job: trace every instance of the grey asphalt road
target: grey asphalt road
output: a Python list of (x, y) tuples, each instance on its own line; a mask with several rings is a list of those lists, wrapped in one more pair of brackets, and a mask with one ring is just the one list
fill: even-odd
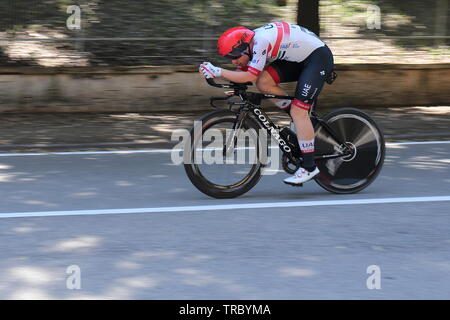
[[(186, 177), (183, 167), (172, 163), (169, 153), (81, 154), (0, 157), (0, 190), (2, 197), (0, 213), (0, 299), (450, 299), (450, 201), (436, 201), (434, 197), (450, 197), (450, 143), (417, 145), (392, 145), (388, 147), (384, 168), (377, 180), (361, 193), (350, 195), (330, 194), (311, 181), (301, 189), (282, 184), (285, 173), (264, 176), (255, 188), (240, 198), (225, 200), (210, 199), (195, 189)], [(259, 204), (259, 208), (226, 209), (224, 205)], [(322, 205), (280, 207), (276, 204), (287, 202), (309, 203)], [(358, 199), (379, 199), (381, 203), (357, 204)], [(154, 208), (172, 207), (168, 213)], [(199, 206), (197, 210), (188, 210), (185, 206)], [(145, 208), (142, 213), (133, 212), (134, 208)], [(37, 217), (26, 217), (34, 212), (40, 212)], [(383, 199), (404, 199), (391, 203)], [(329, 204), (329, 200), (340, 200), (339, 204)], [(50, 212), (58, 212), (57, 216), (49, 216)], [(78, 215), (73, 210), (85, 210)], [(16, 212), (19, 217), (9, 217)]]

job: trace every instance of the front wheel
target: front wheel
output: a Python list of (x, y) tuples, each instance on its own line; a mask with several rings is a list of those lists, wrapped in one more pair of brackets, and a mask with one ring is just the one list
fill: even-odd
[[(190, 131), (190, 143), (184, 147), (184, 167), (188, 177), (195, 187), (206, 195), (216, 198), (234, 198), (247, 192), (258, 182), (261, 176), (261, 164), (258, 154), (258, 126), (254, 119), (249, 116), (243, 117), (239, 123), (239, 114), (228, 110), (219, 110), (203, 115)], [(241, 127), (236, 130), (237, 126)]]
[[(320, 174), (316, 176), (315, 180), (320, 186), (329, 191), (335, 193), (355, 193), (360, 191), (365, 188), (373, 182), (379, 173), (384, 163), (385, 151), (385, 141), (382, 133), (372, 118), (367, 114), (357, 109), (351, 108), (341, 108), (333, 111), (325, 115), (322, 120), (326, 123), (337, 136), (340, 141), (338, 143), (320, 122), (316, 124), (315, 145), (317, 158), (316, 164), (320, 171)], [(320, 159), (320, 155), (335, 154), (343, 153), (345, 151), (347, 155), (330, 159)]]

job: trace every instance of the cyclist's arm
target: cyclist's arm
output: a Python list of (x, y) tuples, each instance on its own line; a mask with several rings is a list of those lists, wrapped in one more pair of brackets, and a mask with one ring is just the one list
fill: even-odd
[(233, 71), (225, 69), (222, 69), (222, 72), (221, 77), (230, 81), (238, 83), (252, 82), (256, 81), (257, 77), (256, 75), (252, 74), (249, 72), (237, 71)]
[(245, 70), (247, 72), (238, 71), (234, 71), (223, 69), (221, 76), (227, 80), (239, 83), (251, 82), (255, 82), (258, 77), (261, 73), (264, 68), (266, 62), (269, 44), (270, 44), (266, 39), (262, 38), (254, 41), (253, 51), (253, 55), (252, 59), (246, 67)]
[(270, 45), (269, 41), (263, 37), (255, 38), (253, 43), (252, 52), (252, 59), (245, 68), (245, 72), (239, 72), (227, 70), (224, 69), (222, 72), (222, 77), (226, 78), (227, 80), (239, 83), (251, 82), (255, 82), (258, 77), (264, 69), (266, 63)]

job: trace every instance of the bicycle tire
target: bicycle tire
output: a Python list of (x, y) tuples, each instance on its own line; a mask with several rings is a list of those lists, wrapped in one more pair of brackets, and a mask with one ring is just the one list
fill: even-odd
[[(366, 188), (376, 179), (382, 168), (385, 156), (385, 141), (382, 132), (374, 120), (366, 113), (360, 110), (353, 108), (341, 108), (333, 111), (325, 115), (323, 119), (331, 129), (354, 151), (350, 156), (326, 160), (316, 160), (316, 164), (320, 171), (319, 175), (315, 176), (315, 181), (323, 188), (328, 191), (334, 193), (343, 194), (356, 193)], [(334, 140), (318, 122), (315, 126), (315, 145), (317, 155), (333, 153), (341, 147)]]
[[(234, 198), (244, 194), (254, 187), (261, 177), (261, 164), (258, 160), (252, 165), (249, 174), (244, 177), (240, 182), (232, 185), (219, 185), (208, 180), (202, 173), (194, 160), (195, 153), (194, 149), (199, 138), (195, 136), (195, 128), (193, 127), (190, 132), (190, 143), (184, 147), (185, 158), (189, 163), (184, 162), (184, 168), (189, 179), (196, 188), (203, 193), (211, 197), (219, 199)], [(234, 123), (237, 117), (237, 113), (227, 110), (216, 110), (204, 115), (200, 119), (202, 128), (201, 135), (203, 138), (204, 133), (215, 124), (231, 122)], [(245, 129), (253, 129), (258, 130), (260, 127), (253, 118), (247, 116), (242, 126)]]

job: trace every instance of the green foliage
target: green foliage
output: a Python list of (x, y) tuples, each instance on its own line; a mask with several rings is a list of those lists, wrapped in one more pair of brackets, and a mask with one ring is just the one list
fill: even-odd
[[(435, 33), (436, 7), (436, 0), (410, 0), (406, 1), (392, 0), (321, 0), (322, 5), (333, 6), (334, 14), (347, 25), (358, 25), (360, 33), (365, 34), (369, 32), (376, 32), (380, 34), (393, 36), (426, 35), (432, 35)], [(366, 27), (365, 19), (359, 19), (366, 13), (367, 5), (377, 5), (380, 9), (383, 26), (380, 30), (373, 31), (369, 31)], [(450, 22), (447, 22), (447, 34), (450, 34)], [(450, 16), (450, 5), (448, 11), (445, 15)]]
[[(219, 62), (225, 62), (215, 53), (216, 39), (227, 28), (239, 25), (255, 28), (270, 21), (281, 20), (283, 16), (288, 16), (286, 9), (291, 13), (295, 10), (295, 1), (289, 0), (289, 7), (279, 7), (276, 0), (168, 0), (164, 1), (146, 0), (0, 0), (0, 33), (4, 36), (22, 36), (26, 31), (41, 29), (41, 34), (52, 33), (71, 38), (152, 38), (156, 37), (170, 39), (166, 41), (102, 41), (68, 42), (61, 45), (74, 50), (81, 50), (88, 53), (90, 64), (129, 65), (157, 64), (196, 64), (206, 59)], [(332, 6), (331, 14), (342, 23), (354, 26), (361, 35), (375, 34), (382, 35), (409, 35), (434, 34), (435, 26), (435, 8), (436, 0), (410, 0), (406, 1), (394, 0), (321, 0), (321, 6)], [(382, 18), (382, 30), (368, 30), (364, 18), (367, 4), (376, 4), (381, 8)], [(80, 5), (82, 25), (81, 30), (69, 31), (66, 26), (67, 15), (66, 10), (68, 5)], [(212, 39), (197, 41), (175, 41), (174, 38)], [(415, 44), (432, 45), (426, 40)], [(447, 24), (447, 34), (450, 35), (450, 20)], [(328, 25), (321, 20), (321, 26), (326, 29)], [(0, 55), (0, 63), (6, 59), (4, 55)], [(411, 45), (411, 43), (398, 42), (399, 45)]]
[[(361, 36), (425, 36), (423, 35), (431, 36), (443, 30), (446, 35), (450, 35), (450, 19), (447, 17), (447, 25), (442, 28), (438, 31), (436, 27), (437, 15), (443, 14), (450, 18), (450, 6), (449, 4), (447, 12), (438, 12), (436, 0), (410, 0), (406, 1), (392, 0), (329, 0), (322, 0), (321, 4), (333, 8), (333, 13), (342, 24), (354, 27)], [(416, 48), (424, 48), (431, 47), (436, 44), (436, 40), (402, 39), (392, 41), (395, 45), (411, 49)], [(375, 5), (379, 7), (381, 15), (381, 29), (368, 29), (366, 24), (367, 18), (367, 9), (368, 5)]]
[[(243, 25), (253, 28), (266, 23), (276, 17), (275, 13), (278, 8), (273, 0), (174, 0), (166, 1), (144, 0), (67, 0), (10, 0), (0, 3), (0, 31), (14, 32), (27, 29), (31, 25), (40, 25), (71, 37), (133, 38), (152, 37), (175, 38), (215, 38), (225, 29), (238, 25)], [(172, 58), (172, 56), (199, 56), (215, 47), (215, 41), (146, 41), (86, 41), (82, 48), (90, 54), (92, 64), (147, 64), (152, 63), (161, 64), (165, 63), (174, 64), (193, 63), (193, 58)], [(82, 31), (68, 31), (65, 24), (68, 17), (66, 11), (67, 5), (81, 5)], [(137, 59), (136, 56), (165, 56), (155, 61), (150, 58)]]

